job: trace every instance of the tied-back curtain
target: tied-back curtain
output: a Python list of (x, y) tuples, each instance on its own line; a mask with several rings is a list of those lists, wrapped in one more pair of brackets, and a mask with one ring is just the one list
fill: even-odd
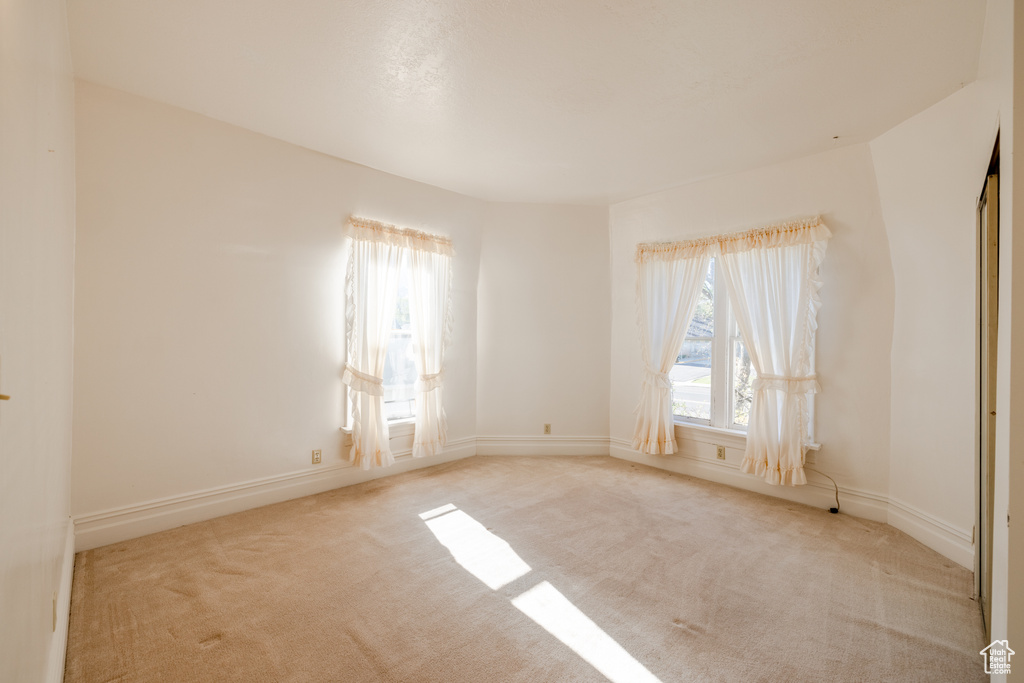
[(442, 398), (444, 355), (451, 335), (451, 251), (449, 245), (438, 244), (434, 250), (416, 249), (410, 252), (411, 279), (410, 308), (413, 333), (418, 352), (416, 356), (418, 374), (413, 458), (438, 454), (447, 442), (447, 425)]
[(648, 245), (641, 245), (637, 252), (638, 274), (637, 294), (638, 314), (644, 370), (640, 401), (637, 410), (637, 421), (633, 441), (633, 448), (649, 454), (673, 454), (676, 449), (672, 409), (670, 372), (675, 363), (694, 312), (708, 267), (710, 256), (707, 246), (698, 244), (672, 251), (644, 248)]
[(819, 269), (831, 233), (819, 218), (749, 231), (682, 242), (639, 244), (637, 249), (638, 277), (638, 309), (644, 365), (643, 386), (633, 447), (644, 452), (669, 454), (675, 451), (671, 405), (671, 385), (668, 374), (683, 343), (710, 257), (716, 257), (724, 277), (726, 292), (756, 373), (742, 471), (763, 476), (769, 484), (806, 484), (803, 463), (809, 440), (808, 394), (818, 392), (813, 357), (817, 310), (821, 307)]
[(770, 484), (801, 485), (807, 483), (803, 465), (809, 438), (808, 394), (818, 392), (819, 386), (814, 371), (813, 344), (821, 283), (818, 273), (831, 232), (818, 220), (771, 229), (764, 229), (721, 241), (719, 263), (741, 335), (756, 373), (742, 471), (763, 477)]
[(393, 323), (403, 251), (401, 245), (383, 236), (352, 230), (346, 286), (347, 359), (342, 380), (349, 387), (353, 425), (350, 461), (364, 469), (391, 465), (394, 461), (389, 444), (389, 432), (384, 407), (383, 377), (388, 344)]
[(399, 281), (403, 265), (411, 269), (410, 314), (417, 351), (417, 408), (413, 455), (418, 457), (438, 453), (446, 442), (447, 427), (442, 403), (443, 361), (451, 326), (451, 259), (454, 253), (448, 238), (351, 216), (345, 227), (351, 243), (346, 284), (346, 334), (347, 358), (342, 380), (350, 389), (353, 442), (349, 460), (364, 469), (388, 466), (395, 462), (389, 443), (389, 429), (385, 412), (383, 384), (387, 349), (394, 320)]

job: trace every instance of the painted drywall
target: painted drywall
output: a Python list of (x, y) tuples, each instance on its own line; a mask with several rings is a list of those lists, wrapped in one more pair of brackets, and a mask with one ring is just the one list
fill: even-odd
[[(0, 26), (0, 393), (11, 395), (11, 401), (0, 402), (0, 681), (54, 681), (62, 678), (70, 587), (69, 516), (69, 485), (72, 427), (72, 327), (75, 214), (73, 87), (64, 2), (60, 0), (19, 0), (2, 3)], [(58, 598), (56, 631), (53, 622), (55, 593)]]
[[(893, 282), (887, 240), (879, 206), (870, 152), (866, 145), (856, 145), (778, 165), (675, 188), (610, 207), (612, 279), (612, 323), (610, 427), (614, 455), (627, 456), (635, 424), (634, 409), (638, 402), (642, 365), (636, 325), (634, 252), (637, 242), (682, 239), (732, 232), (819, 213), (833, 232), (821, 270), (823, 306), (818, 316), (817, 373), (822, 389), (816, 404), (816, 435), (822, 445), (815, 467), (833, 477), (845, 490), (858, 492), (865, 507), (859, 514), (885, 515), (877, 506), (889, 489), (889, 419), (890, 349), (893, 309)], [(681, 456), (649, 456), (643, 461), (677, 470), (685, 457), (700, 460), (701, 475), (714, 479), (718, 471), (735, 485), (818, 504), (832, 492), (814, 487), (770, 487), (752, 475), (742, 475), (735, 469), (743, 454), (739, 448), (727, 448), (727, 462), (718, 466), (712, 443), (682, 443)]]
[[(1024, 221), (1017, 221), (1012, 211), (1012, 202), (1019, 199), (1024, 206), (1024, 150), (1015, 141), (1014, 131), (1018, 123), (1024, 128), (1024, 16), (1019, 3), (993, 0), (988, 7), (994, 25), (991, 38), (994, 67), (985, 77), (997, 93), (1001, 124), (1001, 144), (1012, 152), (1009, 158), (1001, 157), (1001, 181), (1013, 191), (1003, 193), (1000, 204), (1000, 325), (998, 347), (999, 378), (1008, 380), (997, 387), (997, 406), (996, 471), (998, 485), (995, 498), (997, 521), (1006, 510), (1006, 527), (997, 524), (994, 548), (993, 600), (1005, 598), (1006, 613), (993, 612), (993, 634), (1000, 638), (1003, 633), (1015, 643), (1024, 642), (1024, 556), (1024, 459), (1024, 278), (1019, 274), (1024, 268)], [(1017, 664), (1013, 680), (1024, 680), (1022, 668)], [(999, 563), (1006, 557), (1005, 574)]]
[(304, 0), (299, 6), (279, 0), (252, 0), (221, 4), (203, 0), (153, 2), (69, 0), (73, 51), (79, 77), (182, 107), (375, 168), (491, 200), (590, 204), (622, 199), (728, 170), (746, 169), (826, 150), (837, 133), (866, 141), (945, 96), (973, 77), (985, 8), (978, 0), (703, 2), (620, 0), (605, 2), (439, 2)]
[[(996, 447), (993, 541), (992, 612), (992, 639), (1006, 639), (1008, 630), (1009, 550), (1008, 508), (1010, 500), (1009, 472), (1010, 458), (1009, 440), (1011, 421), (1019, 425), (1024, 418), (1020, 414), (1013, 420), (1014, 406), (1010, 405), (1010, 382), (1002, 380), (1010, 376), (1010, 343), (1012, 336), (1011, 286), (1013, 281), (1013, 200), (1015, 192), (1013, 163), (1014, 131), (1014, 0), (988, 0), (976, 86), (985, 88), (993, 105), (1000, 130), (1000, 184), (999, 213), (1001, 234), (999, 312), (1001, 323), (998, 333)], [(1015, 613), (1017, 620), (1024, 620), (1024, 604), (1018, 604)], [(992, 682), (999, 683), (1005, 679), (1004, 675), (992, 675)], [(1020, 576), (1024, 567), (1017, 566), (1016, 575)], [(1017, 315), (1018, 327), (1024, 317)], [(1024, 632), (1024, 624), (1016, 632)], [(1020, 485), (1013, 490), (1024, 490)]]
[(451, 441), (474, 436), (476, 421), (476, 299), (482, 202), (332, 158), (173, 107), (81, 81), (76, 94), (78, 201), (74, 441), (72, 511), (78, 517), (171, 499), (211, 490), (233, 496), (229, 487), (315, 471), (310, 450), (323, 449), (323, 469), (343, 463), (343, 386), (340, 379), (343, 354), (343, 222), (350, 213), (451, 236), (455, 246), (453, 297), (454, 332), (447, 359), (445, 400)]
[[(574, 437), (608, 437), (610, 290), (607, 208), (510, 204), (489, 204), (486, 210), (481, 248), (479, 281), (477, 402), (478, 436), (485, 437), (543, 437), (543, 424), (552, 424), (552, 439), (530, 441), (531, 447), (545, 453), (560, 453)], [(581, 445), (576, 439), (569, 447), (577, 449)]]
[[(1020, 247), (1014, 248), (1013, 200), (1022, 191), (1014, 182), (1014, 75), (1014, 22), (1022, 30), (1011, 0), (988, 0), (977, 81), (878, 138), (871, 145), (890, 245), (896, 284), (896, 311), (893, 347), (891, 497), (906, 500), (958, 524), (974, 523), (976, 511), (976, 336), (976, 206), (997, 129), (1000, 137), (1000, 282), (993, 566), (992, 639), (1024, 639), (1024, 583), (1010, 578), (1024, 573), (1024, 534), (1014, 538), (1007, 514), (1024, 492), (1024, 473), (1018, 457), (1015, 481), (1011, 453), (1022, 453), (1020, 425), (1024, 425), (1024, 384), (1021, 342), (1024, 332), (1023, 294), (1013, 296), (1021, 278), (1014, 278), (1014, 262), (1024, 261)], [(946, 369), (940, 377), (931, 370), (938, 365)], [(889, 521), (903, 529), (898, 518)], [(992, 681), (1006, 680), (997, 674)]]
[[(917, 508), (960, 529), (972, 529), (976, 521), (977, 419), (977, 199), (983, 186), (998, 128), (997, 110), (983, 85), (972, 84), (879, 137), (870, 144), (890, 248), (895, 282), (895, 321), (893, 330), (890, 471), (890, 500)], [(912, 523), (895, 513), (888, 521), (913, 536), (920, 536)]]

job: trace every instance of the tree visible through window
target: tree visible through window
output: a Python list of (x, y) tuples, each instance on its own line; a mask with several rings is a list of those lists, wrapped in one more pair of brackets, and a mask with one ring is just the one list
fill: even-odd
[(721, 275), (716, 272), (716, 262), (712, 257), (683, 346), (671, 371), (673, 414), (686, 421), (733, 429), (747, 429), (752, 393), (752, 382), (756, 375), (730, 310)]
[(732, 408), (731, 412), (732, 426), (738, 428), (746, 428), (748, 424), (751, 405), (753, 395), (752, 384), (753, 380), (756, 376), (756, 371), (753, 369), (749, 355), (738, 332), (734, 332), (731, 340), (733, 345), (732, 384)]
[(715, 313), (715, 259), (711, 259), (708, 272), (703, 282), (700, 296), (682, 348), (671, 371), (673, 411), (676, 415), (703, 421), (711, 421), (711, 384)]

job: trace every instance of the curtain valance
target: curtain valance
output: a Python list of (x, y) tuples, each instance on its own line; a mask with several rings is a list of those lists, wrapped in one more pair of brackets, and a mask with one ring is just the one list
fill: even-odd
[(819, 217), (807, 220), (774, 225), (738, 233), (677, 242), (640, 244), (636, 245), (638, 318), (644, 367), (633, 447), (646, 453), (667, 454), (675, 452), (670, 374), (689, 327), (710, 259), (716, 258), (735, 319), (755, 375), (742, 471), (762, 476), (769, 484), (805, 485), (804, 458), (809, 439), (808, 395), (820, 391), (813, 360), (817, 310), (821, 307), (819, 269), (831, 233)]
[(453, 256), (454, 252), (451, 239), (447, 237), (393, 225), (369, 219), (354, 216), (350, 216), (346, 225), (346, 232), (353, 240), (383, 243), (402, 248), (406, 248), (417, 251)]
[(712, 257), (727, 253), (736, 253), (757, 249), (766, 249), (812, 243), (824, 242), (831, 237), (831, 233), (819, 216), (809, 219), (772, 225), (741, 232), (682, 241), (641, 243), (637, 245), (636, 260), (638, 264), (656, 261), (671, 261), (702, 257)]

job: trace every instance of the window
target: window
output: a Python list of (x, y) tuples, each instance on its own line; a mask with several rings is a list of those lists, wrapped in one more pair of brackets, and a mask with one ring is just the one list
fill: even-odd
[(386, 420), (391, 421), (409, 419), (415, 417), (415, 385), (418, 375), (416, 367), (416, 348), (412, 333), (410, 310), (410, 293), (411, 285), (408, 258), (404, 258), (401, 263), (397, 297), (393, 323), (389, 338), (383, 375), (384, 407)]
[(714, 259), (711, 259), (708, 272), (702, 284), (702, 289), (682, 348), (670, 373), (672, 385), (672, 406), (674, 415), (709, 424), (712, 416), (712, 361), (714, 354), (715, 292), (715, 274)]
[(414, 434), (412, 453), (413, 458), (440, 454), (447, 441), (447, 427), (443, 403), (443, 369), (447, 335), (451, 328), (451, 265), (454, 252), (449, 238), (350, 215), (345, 227), (349, 248), (346, 278), (346, 359), (341, 381), (347, 386), (348, 412), (352, 426), (352, 448), (349, 460), (364, 469), (389, 466), (395, 462), (389, 443), (393, 433), (390, 423), (400, 420), (407, 421), (395, 431)]
[(752, 393), (752, 383), (756, 375), (731, 312), (722, 279), (716, 268), (716, 260), (712, 257), (683, 346), (670, 373), (672, 388), (672, 410), (675, 417), (683, 421), (729, 429), (742, 430), (747, 429)]
[[(677, 451), (680, 422), (696, 423), (691, 430), (746, 431), (746, 448), (740, 471), (759, 474), (769, 484), (805, 485), (804, 465), (807, 448), (813, 448), (813, 394), (820, 390), (814, 366), (814, 338), (821, 283), (819, 270), (831, 232), (818, 217), (757, 228), (744, 232), (686, 241), (637, 244), (637, 296), (643, 371), (633, 448), (644, 453), (670, 455)], [(755, 359), (760, 377), (754, 377)]]

